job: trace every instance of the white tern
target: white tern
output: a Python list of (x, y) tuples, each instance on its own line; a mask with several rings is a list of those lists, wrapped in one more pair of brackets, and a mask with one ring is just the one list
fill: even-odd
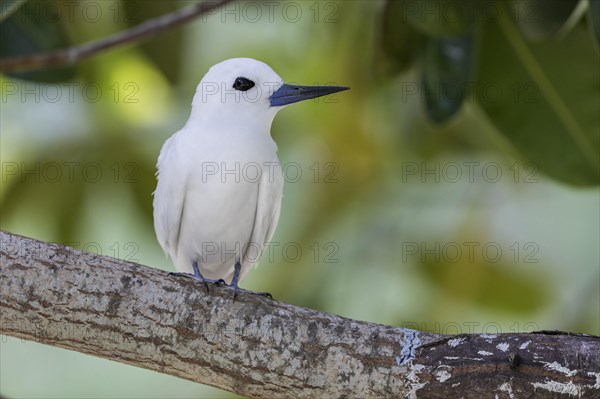
[(284, 84), (281, 78), (265, 63), (250, 58), (233, 58), (212, 66), (197, 87), (192, 103), (191, 114), (185, 126), (166, 141), (161, 150), (157, 165), (157, 185), (154, 195), (154, 225), (159, 244), (172, 260), (178, 273), (189, 275), (202, 282), (208, 287), (207, 282), (227, 284), (234, 290), (234, 300), (239, 291), (252, 292), (237, 287), (247, 272), (258, 263), (260, 254), (273, 235), (279, 217), (284, 179), (277, 155), (277, 146), (270, 134), (271, 124), (277, 112), (289, 104), (349, 89), (337, 86), (300, 86)]

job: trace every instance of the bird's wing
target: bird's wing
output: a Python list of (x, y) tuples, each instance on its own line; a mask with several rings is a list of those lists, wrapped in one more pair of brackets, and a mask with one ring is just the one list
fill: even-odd
[[(264, 171), (260, 182), (259, 182), (257, 207), (255, 217), (250, 246), (248, 252), (255, 251), (258, 247), (264, 253), (266, 243), (270, 241), (274, 234), (279, 218), (283, 191), (284, 181), (283, 175), (280, 168), (278, 164), (273, 168), (268, 168)], [(247, 253), (245, 257), (247, 258), (240, 277), (240, 281), (250, 268), (258, 263), (255, 252), (253, 254)]]
[[(264, 242), (269, 242), (272, 238), (275, 232), (278, 222), (280, 214), (281, 205), (283, 194), (283, 184), (284, 182), (282, 174), (280, 179), (277, 183), (275, 188), (271, 190), (268, 196), (273, 205), (272, 208), (271, 213), (268, 224), (268, 228), (264, 237)], [(260, 200), (260, 193), (259, 198)]]
[(176, 139), (177, 134), (166, 141), (160, 153), (157, 165), (158, 170), (157, 175), (158, 180), (157, 187), (154, 193), (154, 199), (153, 203), (154, 211), (154, 225), (157, 238), (163, 250), (175, 261), (177, 255), (177, 251), (183, 211), (185, 206), (186, 181), (187, 179), (186, 168), (179, 165), (183, 158), (178, 152), (178, 148)]

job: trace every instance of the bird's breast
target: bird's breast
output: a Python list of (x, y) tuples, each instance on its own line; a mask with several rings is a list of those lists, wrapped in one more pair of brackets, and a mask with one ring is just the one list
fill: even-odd
[(259, 197), (261, 190), (273, 191), (273, 197), (281, 199), (282, 183), (282, 172), (277, 157), (275, 144), (270, 137), (249, 137), (224, 133), (204, 140), (196, 137), (188, 142), (180, 143), (187, 171), (186, 186), (183, 212), (181, 216), (180, 251), (188, 259), (198, 257), (203, 260), (204, 268), (217, 267), (220, 263), (230, 264), (232, 255), (245, 248), (251, 240), (256, 221)]

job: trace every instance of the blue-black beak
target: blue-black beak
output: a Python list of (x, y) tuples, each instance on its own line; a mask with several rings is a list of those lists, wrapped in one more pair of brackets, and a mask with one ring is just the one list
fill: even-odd
[(269, 99), (271, 106), (282, 106), (305, 100), (311, 99), (350, 89), (349, 87), (335, 86), (300, 86), (285, 84), (283, 84), (278, 90), (273, 93)]

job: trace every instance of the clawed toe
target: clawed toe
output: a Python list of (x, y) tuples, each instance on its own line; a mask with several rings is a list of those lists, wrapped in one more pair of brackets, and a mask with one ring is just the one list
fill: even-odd
[(190, 274), (192, 273), (178, 272), (171, 272), (167, 275), (170, 277), (172, 276), (181, 277), (186, 277), (191, 278), (203, 283), (211, 283), (217, 285), (226, 285), (225, 281), (222, 279), (214, 280), (205, 278), (200, 275)]
[(174, 276), (179, 277), (190, 277), (194, 278), (194, 275), (190, 273), (180, 272), (169, 272), (168, 275), (168, 277)]
[(228, 286), (234, 291), (233, 298), (234, 303), (236, 299), (240, 293), (244, 293), (256, 295), (265, 297), (271, 299), (273, 299), (273, 297), (270, 293), (266, 292), (258, 292), (244, 289), (237, 286)]
[(176, 272), (170, 272), (167, 276), (175, 276), (179, 277), (180, 276), (192, 278), (204, 284), (206, 290), (209, 294), (209, 283), (219, 286), (220, 285), (226, 285), (226, 282), (222, 279), (215, 280), (211, 279), (204, 278), (200, 272), (198, 267), (197, 262), (193, 261), (193, 269), (194, 273)]
[(252, 294), (270, 298), (273, 299), (272, 294), (265, 292), (257, 292), (239, 288), (238, 284), (238, 280), (240, 273), (241, 269), (241, 265), (239, 261), (235, 264), (234, 270), (234, 274), (231, 283), (231, 284), (227, 286), (233, 290), (233, 301), (235, 301), (237, 297), (240, 292)]
[(244, 293), (257, 295), (271, 299), (274, 297), (268, 292), (257, 292), (240, 288), (238, 285), (238, 279), (241, 267), (238, 261), (235, 266), (235, 272), (231, 284), (227, 284), (225, 280), (221, 279), (208, 279), (203, 277), (199, 270), (197, 263), (194, 261), (193, 266), (194, 273), (176, 272), (172, 272), (168, 273), (168, 276), (184, 277), (191, 278), (205, 285), (207, 293), (209, 293), (209, 283), (218, 286), (225, 286), (233, 291), (233, 299), (234, 303), (240, 293)]

